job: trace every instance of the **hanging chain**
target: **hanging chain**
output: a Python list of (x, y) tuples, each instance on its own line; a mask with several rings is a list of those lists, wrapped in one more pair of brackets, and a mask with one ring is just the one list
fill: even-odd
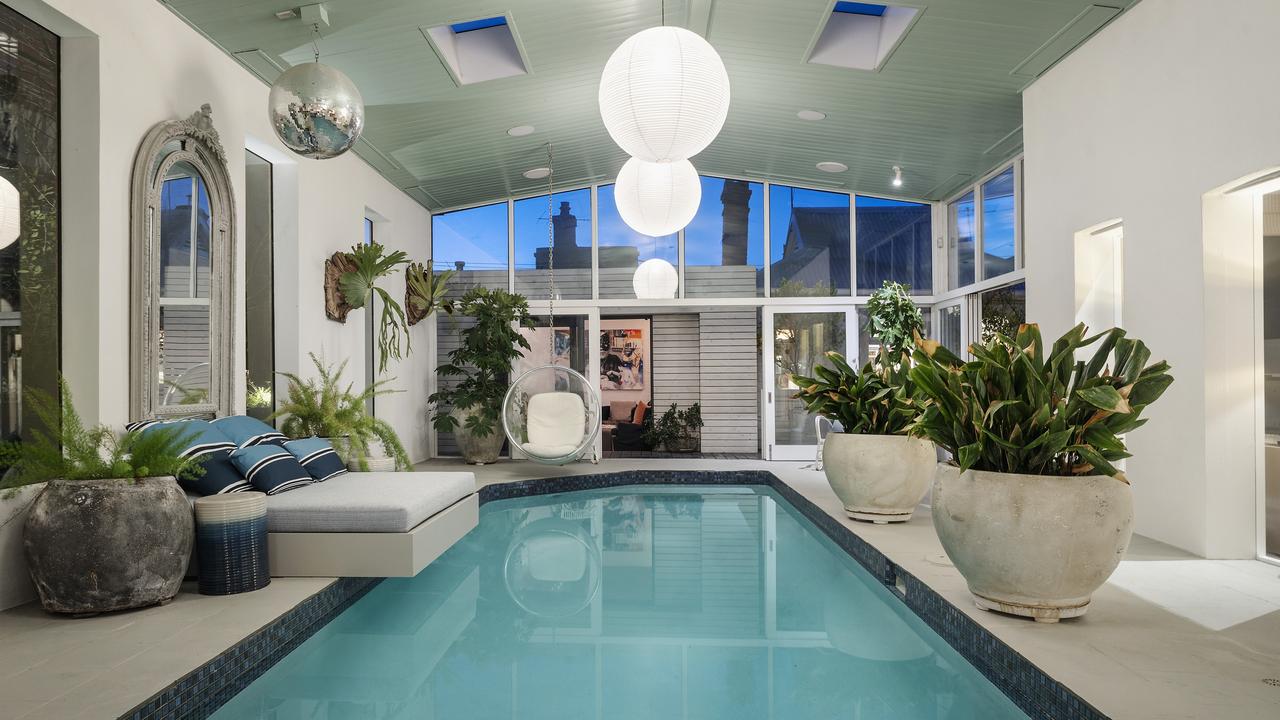
[(554, 200), (552, 191), (553, 185), (553, 172), (554, 166), (552, 142), (547, 142), (548, 166), (548, 238), (549, 300), (548, 326), (549, 330), (551, 351), (549, 357), (549, 364), (555, 365), (555, 355), (556, 349), (554, 305), (556, 294), (556, 289), (554, 269), (554, 247), (555, 243), (554, 230), (554, 217), (553, 212)]
[(318, 39), (321, 37), (318, 23), (312, 25), (313, 35), (312, 41), (314, 54), (314, 62), (318, 64), (319, 63), (320, 53), (318, 46)]

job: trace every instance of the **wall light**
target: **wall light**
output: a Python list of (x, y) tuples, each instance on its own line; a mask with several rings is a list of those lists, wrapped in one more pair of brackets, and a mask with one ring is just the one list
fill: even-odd
[(892, 180), (892, 185), (895, 187), (901, 187), (903, 183), (902, 174), (902, 169), (898, 166), (893, 166), (894, 176)]

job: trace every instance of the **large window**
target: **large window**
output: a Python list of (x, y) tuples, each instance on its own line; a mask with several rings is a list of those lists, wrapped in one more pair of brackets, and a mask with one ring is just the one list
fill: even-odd
[(632, 230), (619, 215), (615, 202), (614, 185), (599, 185), (597, 203), (599, 248), (600, 298), (636, 298), (632, 281), (637, 267), (644, 261), (657, 258), (663, 260), (678, 268), (678, 240), (676, 234), (660, 237), (650, 237)]
[(850, 294), (850, 202), (847, 194), (773, 185), (770, 189), (770, 283), (772, 296), (829, 296)]
[(1025, 291), (1025, 281), (1004, 286), (981, 293), (979, 297), (980, 313), (980, 336), (983, 343), (989, 342), (997, 333), (1013, 338), (1021, 324), (1026, 322)]
[(275, 380), (274, 341), (272, 164), (249, 150), (245, 152), (246, 191), (245, 196), (245, 339), (246, 413), (264, 420), (274, 411), (273, 389)]
[(547, 299), (549, 290), (550, 266), (553, 258), (557, 299), (588, 299), (592, 298), (591, 193), (589, 188), (555, 194), (549, 207), (547, 195), (519, 200), (514, 203), (515, 291), (533, 299)]
[(861, 196), (856, 197), (855, 233), (856, 239), (858, 295), (868, 295), (880, 288), (885, 281), (896, 281), (910, 286), (913, 295), (928, 295), (932, 293), (932, 207), (928, 204)]
[(479, 286), (504, 289), (508, 288), (508, 233), (507, 202), (493, 204), (436, 215), (432, 219), (432, 257), (435, 270), (456, 270), (457, 274), (450, 282), (452, 296), (472, 287)]
[(975, 193), (971, 191), (948, 205), (948, 289), (955, 289), (975, 283), (976, 213)]
[(0, 103), (3, 130), (0, 134), (0, 212), (12, 221), (0, 226), (0, 439), (11, 440), (29, 436), (33, 426), (23, 412), (24, 392), (37, 389), (56, 396), (61, 354), (60, 332), (59, 203), (59, 48), (58, 37), (0, 3)]
[(1015, 270), (1016, 242), (1015, 175), (1013, 165), (982, 185), (982, 202), (983, 278), (992, 278)]
[(684, 232), (684, 259), (687, 297), (749, 297), (763, 295), (764, 241), (764, 191), (762, 183), (703, 176), (701, 180), (702, 200), (697, 213)]

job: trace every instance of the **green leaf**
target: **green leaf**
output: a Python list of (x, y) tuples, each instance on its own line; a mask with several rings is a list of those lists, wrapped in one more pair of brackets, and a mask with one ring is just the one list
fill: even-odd
[(1079, 389), (1076, 395), (1097, 409), (1115, 413), (1128, 413), (1132, 411), (1128, 402), (1115, 388), (1107, 385)]

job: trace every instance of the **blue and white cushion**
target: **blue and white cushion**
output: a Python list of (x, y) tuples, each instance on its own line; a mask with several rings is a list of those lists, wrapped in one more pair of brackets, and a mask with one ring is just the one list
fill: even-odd
[(327, 439), (315, 437), (289, 441), (283, 444), (284, 448), (293, 455), (317, 483), (347, 472), (347, 468)]
[(230, 455), (235, 466), (255, 488), (269, 495), (277, 494), (315, 482), (311, 475), (301, 466), (293, 455), (282, 447), (272, 444), (263, 444), (238, 449)]
[(281, 444), (288, 438), (277, 430), (264, 422), (255, 418), (243, 415), (221, 417), (214, 420), (210, 423), (230, 439), (236, 443), (237, 447), (242, 448), (268, 443), (277, 445)]
[(187, 446), (180, 455), (188, 458), (199, 457), (209, 453), (234, 450), (237, 446), (226, 436), (220, 432), (208, 421), (200, 419), (184, 419), (180, 420), (146, 421), (139, 423), (133, 423), (125, 427), (130, 430), (145, 433), (164, 428), (177, 429), (180, 435), (187, 438)]
[(199, 478), (180, 478), (179, 482), (184, 489), (199, 495), (209, 495), (248, 491), (254, 488), (244, 477), (231, 460), (231, 450), (222, 449), (200, 455), (199, 462), (205, 472)]

